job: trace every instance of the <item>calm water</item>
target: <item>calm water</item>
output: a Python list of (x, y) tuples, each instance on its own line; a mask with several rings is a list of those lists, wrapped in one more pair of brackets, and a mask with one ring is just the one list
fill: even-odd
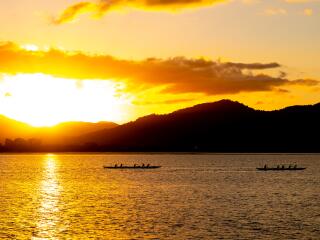
[[(77, 154), (57, 155), (33, 155), (0, 155), (0, 239), (143, 239), (320, 239), (320, 155), (144, 155), (100, 155), (81, 155)], [(306, 166), (307, 170), (300, 172), (256, 172), (255, 167), (265, 164), (292, 163), (294, 162)], [(103, 170), (102, 166), (117, 163), (130, 164), (143, 162), (162, 165), (162, 168), (154, 170)]]

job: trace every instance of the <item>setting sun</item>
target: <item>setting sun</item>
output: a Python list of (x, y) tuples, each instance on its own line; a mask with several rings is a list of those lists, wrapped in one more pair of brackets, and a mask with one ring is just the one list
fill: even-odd
[(1, 113), (7, 116), (30, 124), (34, 126), (51, 126), (61, 122), (72, 121), (81, 121), (96, 122), (105, 120), (119, 122), (123, 121), (123, 110), (129, 102), (128, 97), (122, 93), (118, 93), (122, 86), (111, 81), (91, 80), (73, 80), (53, 77), (49, 75), (41, 74), (19, 74), (17, 75), (5, 75), (0, 83), (0, 90), (2, 106)]
[(21, 45), (21, 48), (28, 51), (33, 52), (39, 51), (39, 47), (37, 45), (31, 44), (24, 44), (26, 45)]

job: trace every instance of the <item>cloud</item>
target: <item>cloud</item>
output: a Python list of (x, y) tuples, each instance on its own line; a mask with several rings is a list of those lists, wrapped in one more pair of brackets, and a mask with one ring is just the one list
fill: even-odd
[(276, 63), (270, 63), (266, 64), (258, 63), (247, 64), (243, 63), (226, 63), (225, 62), (226, 66), (232, 67), (236, 67), (240, 69), (258, 70), (269, 69), (273, 68), (277, 68), (280, 67), (280, 64)]
[(315, 86), (319, 85), (319, 81), (311, 79), (298, 79), (294, 81), (293, 80), (291, 84), (294, 85), (298, 85), (311, 86)]
[(223, 2), (228, 0), (100, 0), (97, 2), (80, 2), (70, 6), (65, 9), (58, 17), (54, 18), (53, 23), (56, 24), (61, 24), (69, 22), (75, 20), (79, 15), (87, 13), (91, 14), (94, 17), (98, 18), (103, 16), (109, 12), (115, 9), (120, 9), (126, 7), (132, 7), (141, 9), (154, 10), (162, 10), (167, 11), (180, 10), (188, 8), (211, 6), (219, 2)]
[(289, 93), (290, 91), (286, 89), (285, 89), (280, 88), (275, 90), (279, 93)]
[(279, 74), (279, 78), (286, 78), (287, 77), (287, 73), (283, 71), (280, 71)]
[(224, 63), (200, 59), (190, 59), (183, 57), (178, 57), (166, 59), (151, 58), (142, 61), (124, 60), (105, 55), (95, 56), (78, 53), (72, 54), (56, 50), (32, 52), (24, 50), (11, 43), (0, 45), (0, 72), (8, 74), (29, 73), (38, 73), (49, 74), (58, 77), (74, 79), (99, 79), (112, 80), (125, 83), (127, 87), (126, 91), (137, 92), (152, 88), (161, 88), (162, 92), (175, 94), (178, 93), (200, 93), (209, 95), (222, 94), (235, 94), (241, 92), (270, 91), (290, 85), (298, 85), (312, 87), (320, 84), (318, 80), (306, 79), (289, 80), (285, 78), (286, 74), (282, 74), (278, 77), (274, 77), (264, 74), (255, 74), (251, 71), (269, 69), (274, 69), (280, 66), (278, 63), (255, 63), (251, 64), (243, 63), (234, 63), (230, 62)]
[(53, 23), (56, 24), (61, 24), (67, 22), (69, 22), (73, 20), (80, 15), (84, 13), (98, 11), (98, 5), (93, 3), (87, 2), (81, 2), (66, 8), (68, 9), (64, 10), (60, 16), (54, 19), (53, 18)]

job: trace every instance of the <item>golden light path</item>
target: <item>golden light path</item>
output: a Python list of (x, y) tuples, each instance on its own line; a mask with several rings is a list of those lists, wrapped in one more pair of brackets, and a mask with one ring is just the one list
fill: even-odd
[(62, 229), (58, 229), (59, 218), (59, 211), (60, 211), (58, 206), (60, 194), (62, 190), (62, 187), (59, 183), (57, 173), (57, 160), (54, 155), (48, 154), (44, 159), (43, 179), (40, 185), (39, 191), (40, 197), (40, 205), (38, 211), (38, 216), (35, 235), (32, 239), (34, 240), (39, 239), (55, 239), (58, 230), (60, 231)]
[(90, 122), (107, 121), (122, 122), (127, 113), (126, 108), (130, 103), (129, 95), (123, 92), (124, 85), (110, 80), (87, 80), (65, 79), (43, 74), (18, 74), (16, 75), (6, 75), (0, 76), (0, 114), (4, 115), (11, 118), (28, 123), (34, 126), (51, 126), (61, 122), (72, 121), (83, 121)]

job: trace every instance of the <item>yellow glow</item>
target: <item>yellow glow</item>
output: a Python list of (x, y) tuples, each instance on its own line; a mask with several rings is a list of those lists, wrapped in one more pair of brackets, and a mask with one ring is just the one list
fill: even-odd
[(4, 75), (0, 81), (0, 94), (1, 110), (0, 114), (28, 123), (34, 126), (52, 126), (60, 122), (73, 121), (81, 121), (90, 122), (107, 121), (122, 122), (126, 113), (126, 108), (129, 103), (128, 96), (122, 92), (124, 85), (108, 80), (77, 80), (58, 78), (43, 74), (19, 74), (17, 75)]
[(22, 45), (21, 48), (28, 51), (35, 52), (40, 50), (38, 46), (33, 44), (24, 44), (26, 45)]
[(39, 239), (55, 238), (55, 236), (58, 231), (59, 230), (57, 226), (59, 222), (59, 210), (58, 204), (62, 187), (59, 183), (56, 170), (57, 166), (56, 159), (54, 155), (47, 155), (44, 160), (43, 175), (43, 179), (39, 188), (40, 198), (40, 205), (38, 211), (37, 225), (35, 235), (32, 239), (34, 240)]

